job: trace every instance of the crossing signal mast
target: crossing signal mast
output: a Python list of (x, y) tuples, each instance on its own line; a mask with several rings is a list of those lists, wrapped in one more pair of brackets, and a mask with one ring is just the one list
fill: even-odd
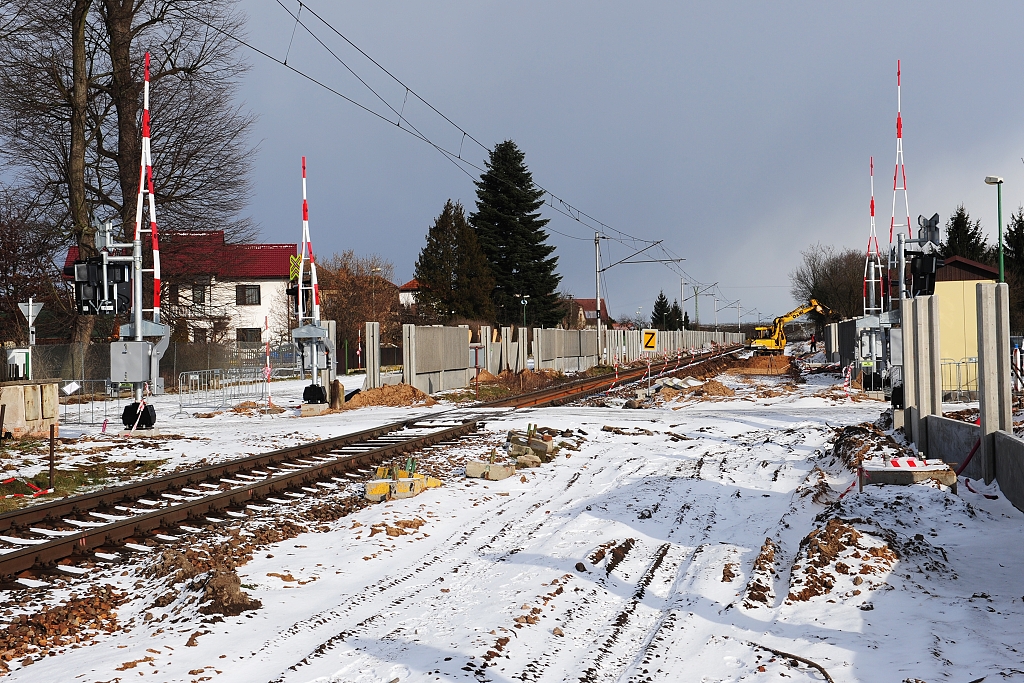
[[(312, 377), (311, 384), (304, 389), (303, 402), (309, 404), (326, 404), (328, 397), (324, 379), (329, 382), (334, 380), (334, 355), (335, 347), (328, 328), (321, 319), (320, 297), (315, 259), (310, 238), (308, 204), (306, 190), (306, 158), (302, 156), (302, 242), (297, 261), (297, 285), (292, 291), (296, 297), (296, 308), (298, 327), (292, 331), (292, 338), (300, 348), (303, 369), (310, 369)], [(327, 378), (322, 377), (321, 370), (327, 370)]]
[[(130, 324), (120, 326), (120, 340), (112, 343), (110, 351), (112, 384), (133, 384), (135, 402), (124, 409), (121, 420), (129, 430), (152, 428), (156, 419), (154, 407), (145, 403), (145, 387), (155, 394), (163, 393), (163, 384), (159, 374), (159, 362), (169, 344), (169, 327), (161, 323), (160, 306), (160, 261), (150, 134), (149, 90), (150, 86), (150, 54), (145, 54), (142, 126), (142, 145), (135, 223), (132, 243), (119, 243), (114, 241), (111, 221), (97, 227), (95, 240), (99, 256), (75, 262), (72, 273), (75, 283), (76, 308), (79, 314), (89, 315), (131, 313)], [(152, 264), (150, 268), (143, 268), (142, 234), (150, 234)], [(152, 306), (145, 309), (143, 279), (147, 274), (152, 277)], [(148, 209), (148, 229), (143, 224), (143, 209)], [(155, 343), (146, 338), (160, 338)]]
[(870, 226), (866, 254), (864, 276), (863, 299), (864, 316), (877, 316), (882, 313), (884, 305), (884, 290), (882, 286), (883, 265), (877, 238), (875, 218), (875, 205), (873, 183), (873, 157), (870, 157), (870, 186), (871, 190), (870, 207)]
[[(900, 258), (893, 249), (894, 239), (898, 240), (904, 227), (907, 232), (906, 239), (912, 239), (913, 235), (910, 220), (909, 202), (907, 193), (902, 134), (903, 123), (901, 113), (901, 65), (898, 59), (897, 66), (897, 107), (896, 130), (896, 155), (893, 186), (893, 199), (889, 238), (889, 274), (887, 274), (887, 294), (892, 298), (892, 282), (891, 271), (898, 268), (897, 279), (897, 298), (904, 298), (905, 286), (904, 282), (905, 274), (903, 267), (899, 266)], [(905, 223), (896, 224), (895, 219), (897, 207), (897, 197), (902, 192), (905, 211)]]

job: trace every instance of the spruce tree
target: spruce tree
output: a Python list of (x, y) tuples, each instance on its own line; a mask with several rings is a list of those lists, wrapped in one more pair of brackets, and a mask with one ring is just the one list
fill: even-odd
[(549, 221), (542, 218), (539, 210), (543, 203), (543, 192), (534, 185), (531, 174), (524, 162), (524, 154), (513, 141), (508, 140), (495, 146), (485, 163), (486, 169), (476, 183), (477, 191), (476, 212), (471, 214), (470, 220), (494, 278), (492, 298), (498, 320), (505, 324), (521, 321), (520, 295), (528, 295), (527, 318), (534, 324), (555, 326), (562, 316), (556, 292), (561, 277), (556, 273), (557, 257), (552, 256), (554, 247), (545, 243), (549, 235), (542, 229)]
[(652, 327), (661, 330), (665, 330), (669, 321), (670, 307), (667, 298), (662, 290), (653, 304), (651, 319), (651, 323)]
[(669, 315), (669, 329), (673, 331), (683, 330), (683, 314), (678, 301), (674, 299)]
[(493, 283), (486, 261), (477, 241), (475, 232), (467, 223), (462, 205), (449, 199), (427, 234), (427, 240), (416, 263), (414, 276), (420, 285), (417, 304), (420, 315), (432, 321), (446, 322), (456, 317), (478, 320), (492, 320), (493, 306), (490, 299)]
[(944, 257), (958, 256), (980, 262), (987, 262), (989, 258), (989, 251), (987, 241), (982, 232), (980, 219), (972, 224), (969, 214), (965, 209), (963, 205), (959, 205), (946, 223), (946, 233), (944, 243), (940, 246)]
[(1024, 206), (1021, 206), (1016, 213), (1011, 214), (1004, 236), (1004, 254), (1005, 270), (1018, 276), (1024, 278)]
[(689, 317), (688, 316), (688, 312), (684, 312), (682, 324), (682, 329), (685, 330), (689, 329), (690, 323)]
[(450, 319), (454, 313), (453, 306), (456, 297), (457, 245), (457, 229), (455, 223), (455, 206), (450, 199), (427, 233), (425, 245), (421, 251), (414, 268), (414, 276), (420, 286), (417, 296), (417, 310), (420, 316), (431, 322), (444, 322)]

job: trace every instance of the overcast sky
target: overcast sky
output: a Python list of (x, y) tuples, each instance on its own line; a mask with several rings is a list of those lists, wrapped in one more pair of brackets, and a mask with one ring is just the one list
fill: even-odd
[[(944, 221), (961, 202), (995, 240), (996, 191), (982, 183), (986, 174), (1004, 175), (1004, 218), (1024, 200), (1024, 130), (1020, 40), (1024, 3), (924, 3), (430, 2), (311, 2), (307, 5), (485, 146), (513, 138), (523, 151), (536, 182), (596, 218), (625, 233), (663, 242), (686, 260), (681, 266), (693, 280), (720, 284), (720, 294), (770, 317), (793, 307), (788, 278), (806, 247), (816, 241), (863, 249), (868, 235), (868, 158), (875, 156), (878, 233), (884, 250), (888, 238), (895, 153), (896, 61), (902, 59), (904, 144), (912, 220), (938, 211)], [(253, 213), (267, 242), (301, 239), (300, 155), (307, 155), (312, 240), (319, 258), (348, 249), (382, 255), (394, 263), (399, 284), (409, 278), (428, 228), (449, 197), (474, 208), (473, 180), (427, 144), (254, 53), (240, 96), (260, 116)], [(387, 114), (387, 108), (299, 26), (289, 51), (294, 22), (275, 0), (242, 0), (251, 42), (375, 110)], [(620, 265), (606, 273), (612, 314), (648, 313), (659, 289), (678, 299), (680, 276), (663, 265)], [(594, 296), (593, 229), (545, 208), (553, 231), (563, 289), (580, 297)], [(396, 109), (402, 110), (406, 92), (305, 11), (302, 20)], [(404, 115), (434, 142), (458, 152), (462, 134), (410, 97)], [(463, 155), (479, 166), (485, 153), (466, 140)], [(701, 298), (701, 320), (714, 320), (713, 299)], [(610, 243), (607, 263), (628, 255), (624, 245)], [(737, 320), (733, 308), (719, 312), (721, 322)], [(282, 0), (294, 13), (298, 2)]]

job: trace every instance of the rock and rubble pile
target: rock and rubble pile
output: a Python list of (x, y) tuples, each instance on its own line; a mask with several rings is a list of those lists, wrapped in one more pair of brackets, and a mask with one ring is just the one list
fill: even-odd
[(362, 391), (343, 404), (341, 410), (348, 410), (372, 406), (400, 407), (418, 405), (432, 406), (437, 402), (425, 393), (410, 385), (400, 383)]

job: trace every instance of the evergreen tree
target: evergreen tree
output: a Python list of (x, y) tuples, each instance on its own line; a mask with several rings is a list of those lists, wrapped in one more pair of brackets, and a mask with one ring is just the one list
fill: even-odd
[(652, 327), (661, 330), (666, 330), (669, 321), (670, 307), (667, 298), (662, 290), (654, 303), (651, 318), (651, 323)]
[(677, 300), (674, 300), (669, 315), (669, 329), (674, 331), (683, 330), (683, 313)]
[(473, 230), (466, 221), (462, 204), (448, 200), (427, 235), (427, 240), (416, 263), (414, 276), (420, 285), (417, 304), (420, 315), (431, 320), (446, 322), (454, 317), (491, 320), (493, 315), (490, 293), (493, 288), (493, 280)]
[(989, 258), (989, 251), (986, 239), (982, 233), (981, 223), (979, 219), (972, 224), (970, 217), (963, 205), (959, 205), (946, 223), (946, 236), (941, 248), (944, 257), (958, 256), (980, 262), (987, 262)]
[(682, 324), (682, 329), (685, 330), (689, 329), (690, 323), (689, 317), (688, 316), (688, 312), (684, 312)]
[(476, 212), (469, 217), (494, 279), (492, 299), (500, 323), (515, 323), (521, 319), (520, 295), (528, 295), (527, 317), (531, 322), (547, 326), (555, 326), (563, 316), (556, 292), (561, 277), (556, 274), (557, 257), (552, 256), (555, 247), (546, 244), (548, 235), (543, 229), (549, 220), (541, 218), (539, 210), (543, 203), (543, 192), (534, 185), (531, 174), (524, 162), (524, 154), (513, 141), (509, 140), (496, 145), (490, 153), (480, 180), (476, 182), (477, 192)]
[(1004, 259), (1005, 271), (1013, 273), (1020, 277), (1024, 278), (1024, 206), (1021, 206), (1016, 213), (1011, 214), (1009, 222), (1004, 233)]

